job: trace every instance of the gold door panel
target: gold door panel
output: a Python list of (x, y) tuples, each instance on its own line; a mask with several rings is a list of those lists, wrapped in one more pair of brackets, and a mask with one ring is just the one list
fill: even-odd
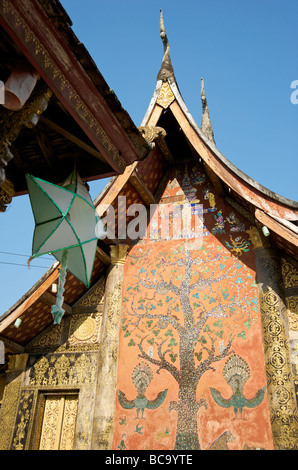
[(41, 436), (39, 446), (39, 450), (72, 450), (74, 442), (76, 419), (77, 414), (78, 396), (76, 395), (50, 395), (45, 397), (45, 404), (42, 425)]

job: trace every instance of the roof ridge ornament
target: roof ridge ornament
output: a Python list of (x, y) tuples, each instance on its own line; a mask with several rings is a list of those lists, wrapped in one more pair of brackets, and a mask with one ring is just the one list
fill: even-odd
[(204, 81), (202, 77), (201, 80), (201, 90), (202, 112), (202, 116), (201, 129), (204, 134), (209, 140), (215, 144), (214, 135), (210, 117), (209, 110), (205, 93), (204, 85)]
[(157, 80), (161, 80), (164, 82), (170, 79), (174, 79), (174, 72), (170, 56), (170, 48), (168, 39), (165, 30), (162, 10), (160, 10), (160, 36), (162, 40), (163, 44), (164, 51), (162, 63), (161, 67), (157, 76)]

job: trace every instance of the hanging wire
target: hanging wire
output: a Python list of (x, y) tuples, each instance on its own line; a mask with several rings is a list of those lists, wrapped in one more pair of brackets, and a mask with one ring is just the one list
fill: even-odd
[[(12, 252), (0, 251), (0, 254), (8, 255), (12, 256), (16, 256), (28, 258), (29, 256), (29, 255), (17, 253)], [(6, 265), (23, 266), (28, 267), (28, 264), (18, 263), (6, 261), (0, 261), (0, 264)], [(49, 267), (50, 266), (33, 265), (29, 267), (48, 269)], [(43, 257), (43, 260), (49, 260), (53, 261), (53, 258), (47, 257)]]
[[(29, 258), (30, 255), (16, 253), (12, 252), (0, 251), (0, 254), (4, 254), (9, 255), (17, 256)], [(54, 258), (47, 257), (43, 257), (43, 259), (51, 260)]]
[[(22, 266), (26, 266), (28, 269), (28, 265), (26, 264), (16, 263), (8, 262), (4, 262), (0, 261), (0, 264), (9, 265)], [(32, 265), (30, 265), (30, 269), (31, 267), (38, 268), (44, 268), (48, 269), (50, 267), (48, 266)]]

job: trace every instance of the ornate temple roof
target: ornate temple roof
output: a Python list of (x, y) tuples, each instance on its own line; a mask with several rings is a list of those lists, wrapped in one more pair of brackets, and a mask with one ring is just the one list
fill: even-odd
[[(261, 226), (267, 226), (271, 233), (271, 237), (278, 247), (286, 251), (297, 259), (298, 253), (298, 202), (286, 198), (266, 188), (244, 173), (226, 158), (216, 146), (207, 101), (203, 79), (201, 79), (202, 119), (200, 128), (190, 113), (183, 99), (178, 86), (171, 61), (169, 41), (165, 31), (163, 16), (161, 11), (160, 24), (160, 33), (164, 48), (164, 54), (161, 68), (157, 76), (156, 86), (149, 106), (142, 122), (142, 126), (159, 126), (165, 129), (167, 135), (165, 141), (170, 149), (175, 161), (179, 161), (182, 154), (181, 149), (189, 146), (192, 151), (192, 159), (202, 159), (206, 170), (214, 184), (225, 198), (232, 203), (241, 205), (247, 212), (247, 217)], [(179, 143), (173, 139), (176, 125), (176, 137), (178, 134), (177, 129), (181, 129)], [(181, 135), (182, 133), (185, 140), (183, 145)]]
[(61, 183), (72, 170), (74, 159), (83, 180), (92, 180), (122, 173), (126, 165), (145, 157), (150, 149), (128, 114), (123, 108), (117, 97), (106, 82), (84, 45), (79, 40), (71, 28), (72, 22), (64, 9), (58, 0), (32, 0), (24, 2), (17, 0), (13, 2), (6, 1), (0, 2), (0, 51), (1, 55), (0, 78), (7, 90), (7, 81), (17, 72), (20, 65), (36, 72), (38, 79), (34, 89), (22, 108), (18, 112), (1, 106), (0, 113), (1, 136), (0, 143), (1, 149), (8, 145), (9, 151), (1, 151), (0, 162), (0, 174), (4, 168), (7, 179), (13, 184), (16, 196), (27, 191), (24, 174), (28, 172), (56, 183)]
[[(298, 263), (298, 202), (289, 200), (267, 189), (245, 174), (234, 165), (218, 150), (215, 142), (203, 79), (201, 83), (202, 113), (201, 127), (196, 124), (183, 99), (176, 81), (170, 55), (169, 41), (166, 35), (163, 18), (161, 13), (160, 30), (164, 51), (162, 63), (157, 79), (155, 88), (151, 101), (139, 130), (142, 139), (150, 149), (149, 155), (145, 158), (127, 165), (122, 174), (114, 175), (94, 202), (99, 216), (105, 215), (104, 204), (114, 206), (116, 217), (118, 213), (117, 197), (126, 196), (128, 204), (138, 203), (148, 205), (158, 203), (167, 182), (170, 170), (176, 164), (190, 162), (202, 161), (206, 171), (218, 193), (225, 198), (226, 202), (237, 210), (252, 223), (269, 230), (271, 241), (285, 254)], [(49, 307), (55, 302), (55, 295), (52, 291), (52, 285), (58, 277), (58, 268), (55, 263), (32, 289), (10, 309), (0, 317), (0, 338), (6, 342), (8, 351), (17, 352), (25, 346), (37, 335), (53, 322)], [(71, 315), (75, 310), (75, 305), (86, 292), (84, 285), (68, 273), (65, 286), (65, 307), (66, 315)], [(120, 242), (116, 240), (98, 241), (98, 248), (91, 285), (94, 285), (103, 274), (110, 261), (108, 246)], [(18, 329), (13, 326), (18, 317), (23, 321)]]

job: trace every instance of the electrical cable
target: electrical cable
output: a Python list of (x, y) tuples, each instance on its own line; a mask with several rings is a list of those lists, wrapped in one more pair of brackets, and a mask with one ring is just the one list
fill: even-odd
[[(31, 256), (29, 255), (16, 253), (10, 252), (0, 251), (0, 254), (4, 254), (23, 257), (29, 258)], [(51, 260), (53, 259), (49, 257), (44, 257), (43, 259)]]
[[(9, 262), (4, 262), (0, 261), (0, 264), (8, 265), (23, 266), (24, 266), (28, 268), (28, 265), (26, 264), (15, 263)], [(29, 270), (31, 267), (38, 268), (44, 268), (49, 269), (50, 266), (31, 265), (30, 264)]]

